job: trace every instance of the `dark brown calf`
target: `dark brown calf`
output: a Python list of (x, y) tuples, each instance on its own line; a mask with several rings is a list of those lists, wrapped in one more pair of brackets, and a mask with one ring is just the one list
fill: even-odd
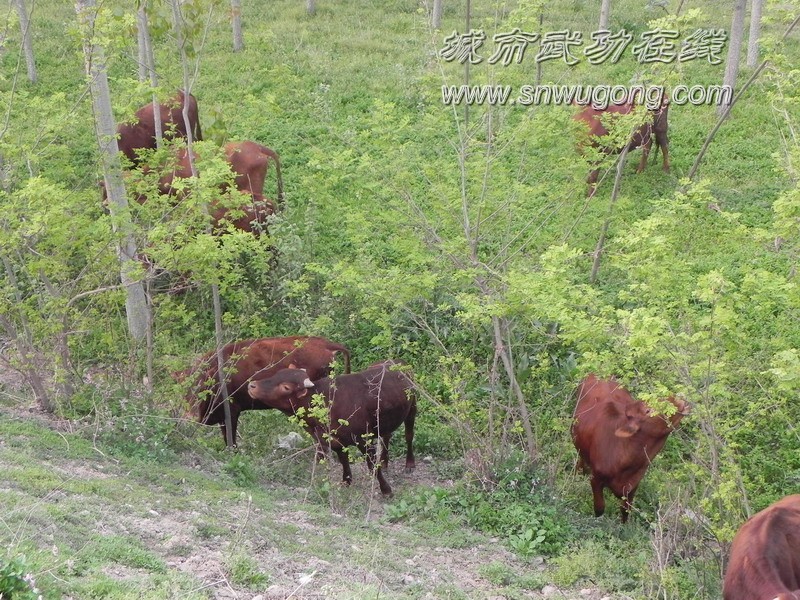
[[(154, 112), (152, 102), (143, 106), (136, 111), (134, 120), (130, 123), (121, 123), (117, 128), (119, 149), (134, 165), (138, 165), (139, 160), (136, 151), (142, 149), (156, 149), (156, 137)], [(179, 90), (173, 98), (158, 106), (164, 139), (187, 138), (187, 131), (182, 111), (185, 99), (184, 90)], [(202, 140), (202, 134), (199, 121), (197, 101), (190, 93), (188, 107), (188, 118), (191, 128), (193, 140), (198, 141)]]
[(608, 487), (616, 497), (622, 500), (621, 519), (624, 524), (627, 520), (637, 488), (651, 461), (662, 449), (668, 436), (689, 411), (689, 405), (682, 399), (668, 398), (677, 410), (671, 417), (656, 414), (644, 403), (636, 400), (612, 378), (603, 380), (590, 373), (577, 388), (577, 401), (571, 429), (574, 444), (579, 454), (577, 468), (590, 472), (595, 516), (601, 516), (606, 508), (602, 490)]
[[(393, 493), (381, 469), (375, 467), (375, 446), (369, 439), (379, 439), (387, 445), (391, 434), (404, 423), (407, 448), (406, 471), (414, 470), (413, 436), (416, 413), (416, 399), (413, 382), (391, 361), (372, 366), (360, 372), (312, 382), (309, 374), (299, 369), (284, 369), (270, 378), (249, 383), (249, 391), (254, 400), (290, 415), (302, 413), (306, 429), (316, 441), (318, 450), (330, 448), (336, 453), (343, 468), (343, 480), (347, 485), (353, 480), (346, 448), (354, 445), (366, 455), (367, 465), (375, 474), (382, 493), (387, 496)], [(313, 394), (322, 394), (328, 409), (328, 418), (323, 421), (308, 414)]]
[[(632, 135), (627, 147), (629, 151), (642, 147), (642, 156), (636, 173), (640, 173), (645, 169), (654, 138), (663, 155), (663, 172), (670, 172), (668, 145), (668, 102), (666, 98), (658, 109), (649, 111), (647, 121), (643, 124)], [(589, 143), (592, 147), (600, 148), (606, 155), (623, 151), (621, 147), (609, 147), (602, 138), (610, 133), (601, 120), (602, 116), (606, 114), (616, 114), (625, 115), (630, 113), (635, 107), (631, 102), (623, 104), (610, 104), (606, 109), (597, 109), (589, 104), (582, 108), (573, 118), (586, 124), (588, 129)], [(593, 196), (596, 190), (596, 184), (600, 169), (593, 169), (586, 180), (589, 185), (588, 195)]]
[[(338, 351), (345, 357), (345, 372), (350, 373), (350, 354), (346, 347), (321, 337), (294, 336), (281, 338), (267, 338), (238, 341), (227, 345), (222, 350), (225, 372), (230, 373), (226, 378), (226, 386), (230, 401), (232, 437), (235, 446), (239, 416), (242, 411), (268, 409), (272, 406), (254, 400), (248, 393), (248, 383), (269, 377), (291, 365), (306, 370), (309, 376), (321, 378), (330, 373), (330, 365)], [(213, 350), (201, 357), (195, 365), (186, 371), (174, 374), (175, 378), (181, 381), (190, 377), (193, 383), (185, 396), (194, 418), (204, 424), (220, 424), (223, 437), (227, 442), (224, 412), (218, 374), (217, 352)]]
[(753, 516), (740, 528), (733, 541), (723, 587), (723, 600), (800, 600), (800, 495), (790, 495), (775, 503)]

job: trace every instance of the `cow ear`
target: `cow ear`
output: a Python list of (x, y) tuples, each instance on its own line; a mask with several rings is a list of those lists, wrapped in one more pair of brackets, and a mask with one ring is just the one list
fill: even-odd
[(625, 410), (625, 422), (620, 425), (614, 432), (614, 436), (625, 438), (630, 437), (638, 431), (639, 431), (639, 419), (636, 413), (640, 406), (638, 405), (629, 406)]

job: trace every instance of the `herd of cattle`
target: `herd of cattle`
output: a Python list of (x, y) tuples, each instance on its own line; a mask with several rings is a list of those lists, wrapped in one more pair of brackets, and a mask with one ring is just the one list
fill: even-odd
[[(315, 442), (318, 460), (333, 449), (342, 465), (344, 483), (352, 482), (347, 447), (355, 446), (364, 454), (384, 496), (393, 493), (383, 474), (388, 465), (389, 442), (394, 431), (405, 424), (406, 470), (414, 469), (413, 440), (418, 396), (411, 371), (401, 362), (389, 360), (376, 363), (359, 372), (350, 373), (350, 353), (346, 347), (320, 337), (297, 336), (245, 340), (226, 345), (219, 355), (215, 349), (202, 356), (191, 368), (173, 374), (178, 381), (188, 382), (186, 400), (194, 418), (205, 425), (219, 424), (227, 444), (226, 403), (230, 413), (231, 439), (235, 445), (240, 414), (247, 410), (276, 409), (288, 415), (298, 416)], [(671, 397), (666, 400), (674, 409), (668, 417), (637, 401), (614, 380), (589, 375), (580, 383), (570, 432), (579, 457), (576, 466), (589, 475), (596, 517), (606, 510), (603, 492), (606, 487), (621, 501), (621, 520), (627, 522), (637, 488), (650, 463), (691, 408), (683, 399)], [(733, 542), (723, 589), (724, 600), (800, 600), (800, 495), (788, 496), (752, 517), (741, 527)], [(225, 154), (235, 176), (236, 188), (249, 199), (242, 208), (243, 216), (231, 221), (237, 228), (257, 234), (276, 206), (262, 194), (269, 161), (274, 162), (278, 183), (278, 201), (283, 198), (278, 154), (254, 142), (236, 142), (225, 145)], [(150, 104), (137, 111), (134, 123), (118, 126), (119, 148), (134, 167), (149, 168), (141, 163), (139, 150), (156, 148), (154, 107)], [(172, 101), (160, 106), (160, 118), (166, 137), (187, 137), (187, 121), (194, 140), (202, 140), (196, 99), (188, 94), (187, 120), (182, 116), (187, 95), (180, 91)], [(667, 104), (662, 104), (632, 136), (627, 149), (644, 148), (638, 171), (644, 168), (654, 139), (663, 154), (663, 169), (668, 172)], [(600, 119), (603, 112), (628, 114), (633, 105), (612, 105), (604, 112), (587, 105), (574, 118), (587, 124), (592, 144), (608, 154), (622, 149), (605, 147), (599, 139), (608, 133)], [(173, 179), (192, 176), (186, 147), (176, 151), (174, 168), (159, 179), (160, 193), (173, 195)], [(331, 366), (337, 353), (344, 358), (344, 373), (331, 378)], [(227, 209), (210, 207), (214, 224), (227, 217)], [(598, 170), (589, 174), (590, 196), (594, 193)], [(323, 412), (318, 412), (315, 397), (322, 399)], [(225, 373), (225, 386), (221, 385), (219, 373)], [(380, 449), (380, 467), (377, 463), (376, 448)]]

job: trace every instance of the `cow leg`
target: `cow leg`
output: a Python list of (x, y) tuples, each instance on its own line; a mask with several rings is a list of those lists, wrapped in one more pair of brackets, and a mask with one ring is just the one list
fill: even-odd
[(649, 135), (647, 142), (642, 145), (642, 156), (639, 163), (635, 173), (640, 173), (644, 171), (646, 167), (649, 154), (653, 144), (653, 137)]
[(670, 167), (668, 145), (668, 138), (666, 132), (662, 132), (660, 133), (656, 133), (656, 141), (659, 148), (661, 148), (663, 156), (663, 164), (662, 168), (665, 173), (670, 173)]
[[(231, 409), (231, 421), (232, 443), (232, 448), (237, 448), (237, 431), (239, 412)], [(223, 437), (223, 442), (226, 447), (228, 447), (227, 430), (224, 420), (220, 425), (221, 432)]]
[(590, 480), (593, 494), (594, 512), (595, 516), (599, 517), (603, 515), (605, 510), (605, 502), (603, 492), (603, 484), (593, 475)]
[(381, 491), (383, 495), (389, 497), (393, 495), (392, 489), (385, 478), (382, 468), (376, 464), (375, 455), (375, 445), (371, 443), (368, 447), (358, 446), (365, 455), (368, 467), (375, 476), (378, 482)]
[(584, 474), (589, 474), (590, 471), (583, 459), (579, 454), (575, 464), (574, 471), (577, 474), (579, 470)]
[(407, 451), (405, 469), (406, 473), (409, 473), (415, 469), (415, 459), (413, 451), (413, 444), (415, 420), (417, 411), (416, 403), (414, 402), (405, 421), (405, 436), (407, 447)]
[(348, 456), (347, 452), (345, 448), (334, 449), (337, 455), (342, 466), (343, 474), (342, 480), (344, 484), (349, 486), (352, 481), (352, 474), (351, 470)]
[(381, 435), (381, 465), (383, 469), (387, 469), (389, 462), (389, 449), (392, 433), (391, 433)]
[(220, 429), (223, 439), (223, 443), (227, 448), (227, 429), (224, 423), (224, 422), (220, 424)]

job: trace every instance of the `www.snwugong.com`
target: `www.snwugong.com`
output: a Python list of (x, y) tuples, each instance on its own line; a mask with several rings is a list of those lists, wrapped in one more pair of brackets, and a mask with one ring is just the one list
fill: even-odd
[(669, 94), (660, 86), (582, 85), (521, 85), (518, 92), (514, 95), (514, 85), (458, 85), (454, 86), (442, 85), (442, 100), (445, 105), (519, 105), (524, 106), (554, 104), (572, 104), (585, 105), (589, 104), (598, 109), (605, 109), (611, 104), (643, 104), (649, 109), (654, 110), (660, 107), (666, 101), (678, 105), (729, 105), (733, 96), (733, 88), (727, 85), (713, 86), (692, 86), (680, 85), (673, 87)]

